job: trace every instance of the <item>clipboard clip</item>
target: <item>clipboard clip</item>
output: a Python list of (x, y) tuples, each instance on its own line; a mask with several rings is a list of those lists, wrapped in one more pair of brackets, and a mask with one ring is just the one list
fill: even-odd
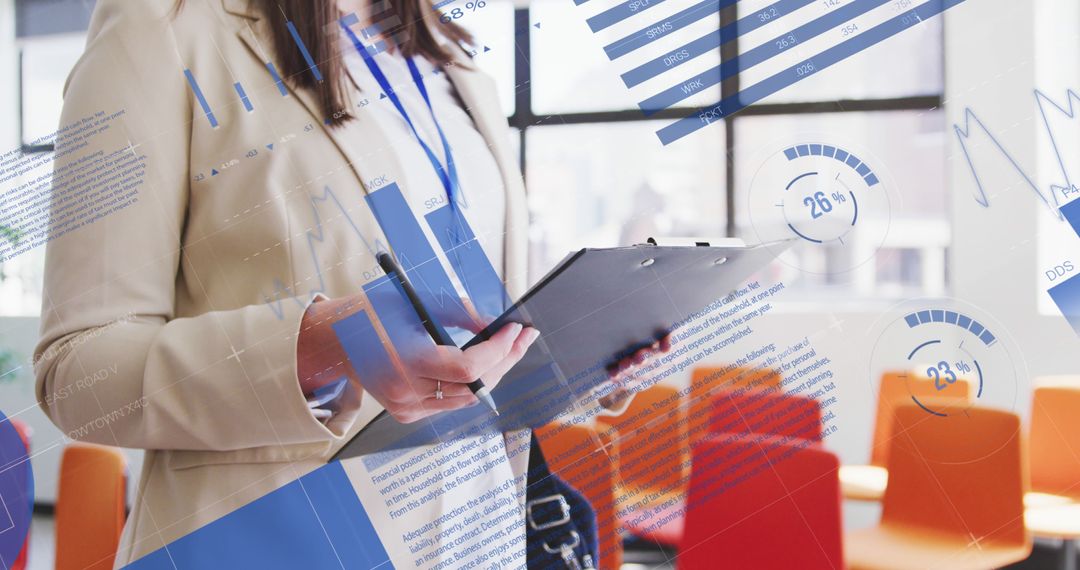
[(715, 238), (689, 237), (665, 237), (661, 238), (649, 237), (644, 245), (668, 247), (673, 247), (677, 246), (684, 247), (688, 246), (705, 247), (732, 247), (737, 248), (746, 247), (745, 243), (742, 239), (725, 237)]

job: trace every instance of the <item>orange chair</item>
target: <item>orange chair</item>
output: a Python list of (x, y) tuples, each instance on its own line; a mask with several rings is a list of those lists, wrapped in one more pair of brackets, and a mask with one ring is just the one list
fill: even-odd
[(709, 433), (709, 419), (712, 408), (712, 398), (721, 390), (733, 391), (741, 388), (766, 390), (779, 388), (782, 378), (779, 372), (770, 368), (760, 368), (738, 367), (732, 369), (722, 368), (702, 368), (693, 369), (689, 394), (688, 429), (691, 445)]
[(73, 443), (64, 448), (61, 460), (55, 518), (56, 540), (55, 569), (60, 570), (108, 570), (112, 568), (125, 518), (127, 467), (126, 457), (118, 449), (83, 443)]
[(1080, 501), (1080, 377), (1070, 379), (1063, 378), (1041, 381), (1034, 391), (1029, 436), (1029, 458), (1031, 490), (1036, 493), (1065, 497), (1074, 501)]
[[(23, 444), (29, 453), (30, 447), (30, 441), (33, 431), (27, 424), (15, 419), (8, 419), (22, 440)], [(11, 568), (11, 570), (23, 570), (27, 567), (27, 563), (30, 541), (29, 530), (22, 549)]]
[(823, 436), (821, 406), (815, 399), (804, 396), (776, 391), (752, 390), (729, 391), (724, 390), (713, 396), (713, 408), (709, 429), (711, 433), (759, 434), (810, 440), (820, 442)]
[[(710, 426), (711, 435), (700, 441), (722, 437), (735, 438), (746, 436), (748, 441), (759, 436), (774, 437), (777, 442), (803, 447), (819, 443), (822, 437), (821, 418), (821, 408), (816, 400), (803, 396), (785, 394), (779, 391), (754, 389), (733, 391), (723, 390), (714, 395)], [(680, 508), (694, 509), (697, 505), (691, 499), (674, 503), (653, 518), (655, 529), (648, 535), (661, 544), (676, 546), (685, 543), (685, 514)], [(701, 470), (696, 464), (693, 470)], [(657, 524), (654, 520), (660, 520), (663, 524)], [(698, 475), (692, 475), (691, 480)]]
[(679, 548), (677, 563), (679, 568), (740, 568), (822, 570), (843, 568), (841, 505), (837, 473), (839, 462), (836, 456), (808, 440), (795, 440), (755, 434), (719, 434), (706, 437), (694, 447), (685, 534)]
[(912, 403), (912, 396), (921, 400), (933, 398), (938, 401), (953, 401), (972, 402), (971, 384), (962, 378), (940, 390), (930, 378), (903, 372), (886, 372), (882, 377), (879, 387), (870, 461), (870, 465), (845, 465), (840, 468), (841, 491), (844, 498), (856, 500), (881, 501), (889, 477), (886, 468), (894, 418), (894, 411), (897, 406)]
[(966, 409), (952, 408), (945, 417), (933, 416), (914, 404), (895, 407), (895, 420), (887, 465), (890, 481), (885, 491), (881, 520), (878, 526), (848, 533), (845, 538), (845, 558), (852, 569), (946, 568), (951, 570), (997, 568), (1025, 559), (1032, 550), (1031, 536), (1024, 527), (1023, 497), (1026, 486), (1025, 470), (1022, 456), (1019, 417), (1009, 412), (978, 408)]
[(615, 513), (615, 475), (618, 463), (618, 447), (614, 430), (606, 426), (595, 428), (582, 425), (550, 424), (534, 431), (552, 471), (585, 496), (596, 512), (599, 532), (600, 567), (617, 569), (622, 566), (623, 550), (622, 540), (619, 534), (620, 525)]
[(1033, 393), (1032, 411), (1029, 435), (1029, 465), (1032, 491), (1025, 495), (1026, 523), (1029, 530), (1037, 538), (1062, 540), (1063, 568), (1076, 568), (1077, 542), (1080, 538), (1080, 412), (1080, 377), (1052, 377), (1040, 379)]
[(677, 521), (685, 503), (685, 493), (689, 472), (689, 447), (687, 439), (686, 413), (678, 389), (657, 384), (637, 394), (623, 413), (614, 417), (597, 417), (597, 424), (612, 427), (618, 435), (620, 460), (618, 468), (617, 492), (618, 516), (624, 528), (634, 535), (664, 544), (677, 545), (681, 530), (672, 527), (671, 523)]

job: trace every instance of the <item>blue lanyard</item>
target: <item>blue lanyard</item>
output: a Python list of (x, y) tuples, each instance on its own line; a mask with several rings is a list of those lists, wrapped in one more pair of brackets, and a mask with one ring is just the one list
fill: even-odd
[(449, 143), (435, 115), (434, 110), (421, 74), (411, 57), (406, 57), (406, 62), (413, 80), (431, 114), (432, 119), (442, 143), (447, 163), (445, 167), (419, 133), (400, 100), (382, 71), (359, 39), (350, 28), (342, 23), (342, 27), (348, 35), (357, 51), (383, 91), (406, 122), (430, 161), (444, 187), (451, 208), (455, 207), (455, 200), (459, 192), (460, 184), (456, 167)]

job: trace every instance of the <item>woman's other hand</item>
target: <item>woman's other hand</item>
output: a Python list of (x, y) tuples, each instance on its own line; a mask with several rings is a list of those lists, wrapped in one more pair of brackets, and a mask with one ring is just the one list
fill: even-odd
[(641, 389), (644, 379), (634, 379), (634, 373), (655, 356), (668, 352), (671, 348), (671, 333), (666, 333), (658, 340), (653, 342), (650, 346), (642, 347), (630, 355), (623, 358), (608, 368), (609, 380), (604, 394), (597, 399), (600, 405), (609, 411), (620, 412), (628, 405), (634, 394)]
[[(312, 303), (304, 317), (297, 345), (297, 364), (301, 388), (305, 394), (344, 376), (373, 397), (398, 421), (411, 423), (443, 411), (458, 409), (476, 404), (477, 400), (466, 384), (480, 378), (491, 390), (501, 379), (524, 355), (539, 335), (536, 329), (515, 323), (506, 324), (488, 339), (465, 350), (456, 347), (428, 345), (423, 349), (399, 355), (406, 372), (404, 377), (398, 374), (382, 378), (357, 374), (332, 328), (333, 323), (359, 311), (365, 302), (361, 295)], [(441, 383), (443, 399), (436, 399), (436, 392)]]

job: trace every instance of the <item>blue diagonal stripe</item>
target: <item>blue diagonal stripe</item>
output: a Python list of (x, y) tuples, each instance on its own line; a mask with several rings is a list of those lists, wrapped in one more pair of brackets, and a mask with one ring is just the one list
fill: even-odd
[(913, 9), (892, 18), (812, 57), (788, 68), (713, 105), (704, 107), (658, 131), (658, 137), (664, 145), (670, 144), (713, 123), (825, 69), (863, 50), (965, 1), (961, 0), (932, 0)]

